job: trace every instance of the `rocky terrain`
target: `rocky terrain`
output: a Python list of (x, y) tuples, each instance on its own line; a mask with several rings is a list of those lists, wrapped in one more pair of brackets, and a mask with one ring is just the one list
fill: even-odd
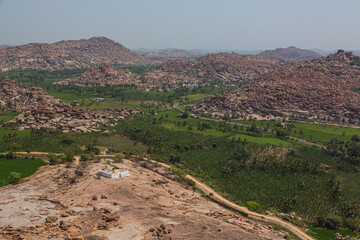
[(127, 69), (116, 69), (109, 64), (104, 63), (93, 67), (88, 71), (85, 72), (78, 77), (71, 79), (66, 79), (62, 81), (55, 83), (57, 84), (64, 85), (91, 86), (119, 85), (124, 84), (138, 84), (138, 78), (136, 74), (131, 73), (131, 71)]
[(21, 130), (26, 129), (31, 129), (50, 128), (59, 129), (64, 132), (74, 131), (75, 132), (86, 132), (97, 131), (94, 128), (108, 124), (113, 124), (117, 121), (136, 113), (139, 110), (135, 110), (130, 107), (105, 109), (103, 110), (93, 110), (85, 108), (75, 108), (68, 104), (58, 103), (60, 104), (46, 105), (39, 105), (25, 111), (14, 119), (6, 123), (5, 125), (10, 127), (17, 128)]
[(22, 69), (34, 69), (49, 70), (70, 69), (89, 68), (97, 64), (104, 63), (115, 64), (142, 65), (151, 64), (151, 61), (147, 58), (137, 53), (133, 52), (120, 44), (114, 41), (104, 37), (95, 37), (88, 39), (62, 41), (50, 44), (44, 43), (32, 43), (24, 45), (11, 47), (0, 49), (0, 70), (4, 71)]
[(60, 102), (59, 100), (52, 97), (46, 91), (39, 87), (33, 87), (29, 88), (22, 85), (13, 80), (6, 79), (6, 80), (0, 82), (0, 113), (15, 112), (21, 112), (25, 110), (34, 106), (43, 104), (46, 105), (50, 105), (55, 104)]
[(212, 113), (216, 115), (230, 114), (242, 117), (247, 115), (256, 114), (264, 116), (281, 116), (325, 122), (333, 121), (337, 123), (358, 123), (360, 116), (360, 95), (351, 89), (360, 86), (360, 58), (355, 56), (350, 52), (340, 51), (334, 54), (310, 61), (298, 63), (280, 68), (261, 77), (236, 90), (225, 95), (214, 96), (213, 98), (199, 102), (194, 108), (199, 112)]
[(234, 53), (220, 53), (218, 54), (209, 54), (198, 59), (191, 61), (171, 60), (163, 63), (154, 71), (146, 73), (141, 76), (142, 83), (152, 85), (159, 85), (156, 83), (160, 83), (173, 86), (178, 84), (192, 86), (200, 83), (201, 82), (207, 82), (213, 80), (218, 80), (224, 82), (229, 82), (233, 81), (240, 82), (246, 80), (250, 80), (258, 77), (281, 66), (289, 64), (290, 62), (269, 56), (251, 55), (241, 55)]
[(168, 48), (166, 49), (158, 50), (154, 51), (145, 49), (141, 49), (135, 50), (137, 52), (149, 58), (149, 59), (161, 62), (172, 59), (177, 59), (186, 60), (195, 59), (199, 57), (203, 56), (207, 54), (205, 51), (197, 50), (186, 50), (180, 49)]
[(105, 124), (111, 124), (111, 122), (128, 117), (138, 111), (129, 107), (109, 109), (99, 110), (94, 110), (83, 108), (75, 108), (68, 104), (65, 104), (49, 95), (46, 91), (39, 87), (26, 87), (12, 80), (8, 79), (0, 82), (0, 113), (15, 112), (20, 112), (21, 114), (14, 119), (6, 123), (5, 125), (13, 128), (17, 128), (22, 130), (32, 128), (36, 129), (43, 128), (56, 128), (65, 132), (68, 131), (83, 132), (94, 131), (94, 127), (101, 126)]
[(213, 80), (229, 83), (233, 81), (236, 82), (251, 80), (279, 67), (289, 64), (289, 62), (274, 57), (266, 56), (243, 55), (223, 53), (218, 54), (210, 54), (195, 60), (183, 61), (185, 60), (169, 60), (158, 66), (155, 70), (138, 75), (132, 74), (129, 70), (123, 69), (116, 69), (107, 64), (102, 64), (94, 67), (80, 76), (74, 79), (66, 79), (55, 84), (62, 84), (66, 85), (73, 84), (81, 86), (101, 86), (108, 85), (135, 84), (142, 87), (147, 90), (160, 91), (165, 90), (169, 90), (175, 87), (184, 86), (192, 87), (207, 83)]
[(322, 57), (320, 56), (323, 56), (313, 51), (304, 49), (297, 48), (293, 46), (291, 46), (287, 48), (278, 48), (274, 50), (269, 50), (258, 53), (261, 55), (267, 55), (276, 57), (281, 58), (286, 60), (297, 61), (306, 61), (311, 60)]
[[(122, 163), (114, 163), (109, 159), (102, 159), (100, 163), (94, 163), (82, 166), (74, 164), (68, 169), (63, 165), (52, 165), (43, 167), (39, 172), (21, 183), (0, 188), (0, 239), (85, 239), (108, 240), (129, 239), (133, 240), (178, 239), (255, 239), (284, 239), (286, 233), (280, 230), (276, 230), (271, 226), (245, 218), (221, 207), (216, 204), (205, 199), (190, 187), (179, 183), (176, 176), (153, 164), (139, 164), (138, 160), (126, 160)], [(98, 169), (124, 168), (130, 170), (130, 176), (118, 179), (110, 179), (97, 176)]]

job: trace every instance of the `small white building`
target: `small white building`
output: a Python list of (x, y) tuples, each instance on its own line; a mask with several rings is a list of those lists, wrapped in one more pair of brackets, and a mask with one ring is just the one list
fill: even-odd
[(110, 171), (100, 170), (98, 171), (99, 175), (104, 176), (102, 177), (112, 178), (110, 179), (114, 178), (125, 177), (130, 175), (130, 173), (127, 169), (121, 170), (119, 170), (119, 171), (115, 169), (113, 170), (109, 172)]

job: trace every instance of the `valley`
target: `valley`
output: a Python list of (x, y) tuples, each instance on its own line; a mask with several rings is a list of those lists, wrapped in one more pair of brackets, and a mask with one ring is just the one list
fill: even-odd
[[(294, 62), (270, 56), (221, 53), (188, 60), (164, 60), (161, 64), (151, 60), (134, 65), (130, 62), (103, 61), (81, 66), (35, 68), (26, 70), (18, 69), (0, 72), (0, 123), (0, 162), (6, 171), (0, 172), (4, 186), (0, 190), (0, 212), (13, 216), (10, 227), (0, 220), (0, 236), (9, 239), (19, 236), (24, 239), (52, 238), (65, 239), (115, 239), (130, 235), (132, 239), (160, 239), (182, 239), (199, 239), (200, 235), (210, 239), (332, 239), (340, 234), (348, 239), (357, 237), (360, 228), (359, 175), (359, 153), (360, 135), (357, 94), (352, 89), (359, 85), (357, 58), (350, 53), (340, 51), (335, 54), (309, 61)], [(113, 181), (97, 177), (96, 172), (104, 167), (132, 169), (130, 177)], [(234, 212), (216, 204), (220, 198), (222, 203), (228, 202)], [(30, 209), (15, 210), (23, 203)], [(20, 177), (14, 175), (10, 183), (10, 172), (17, 172)], [(269, 225), (263, 219), (277, 219)], [(18, 196), (21, 191), (32, 200)], [(35, 164), (24, 170), (30, 160)], [(294, 229), (298, 229), (306, 235), (300, 236)], [(38, 209), (42, 213), (30, 215)], [(163, 169), (161, 163), (171, 167)], [(39, 208), (43, 203), (48, 209)]]

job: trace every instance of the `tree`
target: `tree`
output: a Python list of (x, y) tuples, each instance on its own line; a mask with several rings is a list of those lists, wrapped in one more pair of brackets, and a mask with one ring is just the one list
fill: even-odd
[(10, 183), (17, 183), (21, 178), (21, 174), (16, 172), (11, 172), (9, 176), (9, 178), (8, 178)]
[(115, 154), (114, 158), (113, 158), (115, 162), (122, 162), (123, 159), (125, 159), (125, 154), (121, 153), (116, 153), (118, 154)]
[(80, 159), (81, 161), (85, 161), (89, 160), (90, 156), (89, 154), (81, 154)]

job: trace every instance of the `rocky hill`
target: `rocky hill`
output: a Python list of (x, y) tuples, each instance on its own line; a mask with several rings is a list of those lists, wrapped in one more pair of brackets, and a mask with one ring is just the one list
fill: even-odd
[(21, 112), (25, 110), (34, 106), (44, 104), (49, 105), (61, 102), (49, 95), (46, 91), (39, 87), (33, 87), (29, 88), (22, 85), (13, 80), (6, 79), (0, 83), (0, 113), (15, 112)]
[(112, 64), (142, 65), (151, 64), (151, 61), (145, 57), (130, 50), (118, 43), (105, 37), (95, 37), (88, 39), (62, 41), (51, 44), (43, 43), (32, 43), (24, 45), (5, 48), (0, 50), (0, 70), (5, 71), (19, 69), (30, 69), (53, 70), (66, 69), (85, 68), (89, 68), (94, 65), (99, 64), (104, 62)]
[(205, 51), (197, 50), (185, 50), (181, 49), (167, 48), (168, 49), (164, 49), (155, 51), (148, 50), (146, 49), (142, 49), (134, 50), (137, 52), (147, 57), (152, 60), (160, 61), (161, 62), (172, 59), (180, 59), (184, 60), (195, 59), (199, 57), (203, 56), (207, 54)]
[(114, 122), (120, 119), (123, 119), (137, 112), (138, 111), (129, 107), (109, 109), (99, 110), (93, 110), (85, 108), (75, 108), (68, 104), (58, 103), (59, 104), (47, 105), (37, 105), (30, 109), (25, 111), (13, 120), (9, 121), (4, 125), (11, 127), (17, 128), (21, 130), (26, 129), (33, 129), (48, 128), (59, 129), (64, 132), (74, 131), (75, 132), (89, 132), (94, 131), (94, 128), (108, 124), (113, 120)]
[(285, 116), (297, 119), (306, 119), (315, 120), (320, 122), (351, 123), (358, 123), (360, 116), (360, 94), (351, 90), (360, 86), (360, 58), (355, 56), (350, 52), (340, 51), (334, 54), (307, 62), (303, 62), (283, 67), (265, 75), (254, 81), (249, 83), (241, 88), (226, 95), (220, 95), (196, 104), (195, 109), (201, 112), (211, 112), (221, 116), (225, 113), (232, 115), (244, 116), (252, 114), (258, 114), (264, 116)]
[(261, 52), (260, 55), (267, 55), (276, 57), (288, 60), (295, 61), (303, 61), (316, 59), (321, 57), (321, 55), (313, 51), (297, 48), (293, 46), (291, 46), (287, 48), (278, 48), (274, 50), (269, 50)]
[(253, 55), (241, 55), (234, 53), (220, 53), (218, 54), (210, 54), (193, 61), (170, 60), (162, 64), (154, 71), (146, 73), (141, 76), (141, 81), (144, 83), (157, 85), (157, 83), (170, 85), (185, 84), (192, 86), (204, 81), (208, 82), (212, 80), (218, 80), (225, 82), (251, 80), (256, 78), (281, 66), (289, 64), (290, 62), (269, 56)]
[(57, 84), (64, 85), (91, 86), (119, 85), (124, 84), (130, 84), (137, 83), (137, 79), (135, 74), (131, 73), (129, 69), (116, 69), (109, 64), (105, 63), (93, 67), (88, 71), (85, 72), (78, 77), (71, 79), (66, 79), (62, 81), (55, 83)]

